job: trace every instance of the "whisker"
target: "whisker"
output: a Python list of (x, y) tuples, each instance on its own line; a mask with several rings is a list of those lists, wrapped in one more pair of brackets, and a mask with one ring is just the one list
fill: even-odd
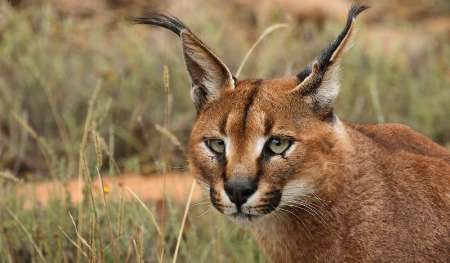
[(323, 225), (328, 226), (329, 226), (328, 222), (325, 219), (325, 217), (323, 211), (313, 203), (307, 203), (301, 200), (297, 200), (293, 201), (286, 201), (286, 205), (290, 207), (292, 207), (300, 209), (308, 213), (314, 217), (312, 218), (317, 218)]
[[(312, 237), (312, 234), (303, 221), (293, 212), (289, 210), (279, 207), (276, 208), (280, 210), (278, 211), (281, 211), (285, 213), (288, 213), (295, 217), (296, 220), (303, 226), (304, 230), (308, 232), (309, 236)], [(284, 214), (287, 215), (288, 217), (288, 214)]]
[(313, 195), (314, 198), (321, 202), (324, 206), (328, 206), (328, 204), (322, 199), (318, 196), (316, 196), (318, 195), (314, 193), (310, 194)]
[(297, 208), (302, 210), (306, 212), (312, 216), (314, 218), (318, 219), (323, 225), (327, 225), (328, 227), (328, 224), (325, 219), (321, 212), (311, 207), (303, 205), (299, 205), (287, 204), (288, 207)]

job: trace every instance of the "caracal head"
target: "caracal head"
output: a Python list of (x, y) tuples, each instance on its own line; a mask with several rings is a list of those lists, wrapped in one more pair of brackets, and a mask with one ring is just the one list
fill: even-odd
[(197, 111), (197, 117), (191, 134), (188, 152), (191, 169), (208, 194), (214, 207), (237, 222), (251, 224), (276, 217), (276, 212), (289, 211), (290, 207), (305, 207), (323, 191), (329, 190), (327, 175), (329, 171), (340, 165), (339, 154), (342, 150), (346, 140), (345, 130), (332, 109), (339, 90), (339, 83), (337, 77), (339, 62), (347, 46), (352, 33), (356, 16), (368, 7), (365, 6), (351, 6), (346, 25), (335, 41), (318, 56), (315, 60), (296, 76), (265, 80), (237, 80), (225, 64), (179, 20), (173, 17), (158, 14), (137, 18), (136, 23), (156, 25), (169, 29), (181, 37), (185, 62), (192, 82), (191, 95)]

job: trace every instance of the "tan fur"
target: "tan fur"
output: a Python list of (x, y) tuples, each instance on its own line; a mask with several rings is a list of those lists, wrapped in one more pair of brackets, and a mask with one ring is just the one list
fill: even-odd
[[(193, 85), (191, 91), (198, 115), (192, 130), (188, 151), (191, 169), (210, 197), (215, 208), (234, 221), (248, 227), (271, 262), (450, 262), (450, 152), (406, 126), (397, 124), (363, 125), (341, 122), (334, 113), (333, 106), (339, 91), (337, 72), (341, 56), (348, 46), (356, 17), (369, 7), (354, 5), (349, 10), (345, 27), (332, 44), (306, 68), (296, 76), (269, 80), (247, 80), (235, 81), (226, 65), (178, 19), (162, 15), (138, 18), (137, 22), (165, 27), (182, 37), (186, 64)], [(273, 141), (285, 146), (283, 151), (271, 151)]]
[[(198, 153), (198, 147), (205, 135), (221, 134), (218, 128), (227, 116), (232, 116), (225, 128), (225, 132), (234, 144), (227, 170), (239, 163), (249, 168), (248, 176), (254, 176), (255, 158), (247, 158), (254, 138), (264, 134), (263, 122), (270, 118), (273, 122), (272, 132), (289, 134), (295, 137), (298, 143), (289, 158), (272, 162), (265, 167), (260, 184), (268, 184), (272, 189), (281, 189), (290, 181), (299, 180), (309, 181), (314, 187), (314, 195), (306, 196), (304, 200), (314, 211), (291, 208), (289, 212), (275, 211), (247, 224), (266, 255), (273, 262), (362, 262), (381, 261), (404, 262), (408, 261), (447, 262), (450, 258), (450, 155), (447, 150), (407, 127), (399, 124), (361, 125), (336, 122), (332, 124), (321, 121), (305, 106), (301, 98), (288, 96), (289, 91), (296, 87), (296, 81), (291, 78), (272, 80), (238, 82), (235, 92), (226, 94), (223, 98), (206, 107), (199, 115), (193, 129), (189, 148), (192, 170), (198, 177), (212, 187), (221, 187), (223, 169), (203, 153)], [(242, 116), (246, 100), (252, 89), (259, 89), (247, 117), (247, 127), (244, 131)]]

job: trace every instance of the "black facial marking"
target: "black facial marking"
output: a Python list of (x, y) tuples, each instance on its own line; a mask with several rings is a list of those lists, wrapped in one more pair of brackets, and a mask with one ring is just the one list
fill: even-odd
[(264, 136), (268, 136), (271, 132), (273, 127), (274, 122), (272, 118), (268, 117), (267, 116), (264, 122)]
[(217, 162), (219, 163), (219, 165), (225, 169), (226, 169), (227, 161), (226, 156), (225, 158), (225, 154), (215, 154)]
[(264, 161), (263, 156), (264, 155), (260, 154), (256, 161), (256, 176), (255, 181), (258, 183), (263, 175), (264, 174), (263, 169), (263, 163)]
[(226, 178), (226, 171), (227, 167), (226, 166), (226, 162), (225, 162), (222, 169), (221, 177), (225, 182)]
[(257, 209), (258, 209), (258, 211), (264, 214), (268, 214), (275, 210), (279, 205), (281, 201), (281, 197), (282, 195), (280, 190), (274, 190), (276, 191), (268, 192), (262, 199), (261, 197), (261, 202), (264, 202), (264, 204), (253, 207)]
[(280, 204), (281, 198), (281, 191), (279, 190), (275, 190), (277, 191), (273, 191), (268, 194), (268, 204), (270, 205), (271, 209), (270, 211), (276, 210), (274, 209)]
[(219, 130), (221, 134), (226, 135), (226, 126), (228, 121), (229, 113), (228, 111), (225, 116), (221, 121), (219, 125)]
[(256, 81), (255, 80), (256, 85), (253, 87), (248, 96), (247, 99), (243, 112), (242, 124), (242, 128), (244, 132), (247, 126), (247, 122), (248, 116), (250, 109), (254, 102), (259, 90), (259, 85), (263, 82), (260, 80)]
[(211, 187), (210, 190), (210, 198), (211, 202), (215, 208), (221, 212), (223, 212), (223, 206), (220, 205), (218, 201), (219, 201), (219, 198), (217, 197), (218, 193), (215, 191), (213, 187)]

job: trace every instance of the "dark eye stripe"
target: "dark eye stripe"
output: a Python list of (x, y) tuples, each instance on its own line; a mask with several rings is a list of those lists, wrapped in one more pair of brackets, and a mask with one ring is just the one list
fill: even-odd
[(219, 125), (219, 130), (222, 135), (225, 136), (227, 135), (226, 130), (227, 125), (228, 121), (228, 119), (230, 112), (227, 112), (224, 117), (221, 121)]
[(242, 123), (242, 132), (244, 133), (246, 129), (248, 121), (247, 122), (249, 111), (250, 113), (250, 109), (254, 102), (259, 90), (259, 88), (260, 82), (257, 86), (253, 87), (253, 88), (250, 92), (247, 98), (244, 109), (243, 108)]
[(267, 115), (264, 121), (264, 134), (265, 136), (269, 136), (272, 131), (273, 126), (274, 122), (273, 119), (268, 116)]

